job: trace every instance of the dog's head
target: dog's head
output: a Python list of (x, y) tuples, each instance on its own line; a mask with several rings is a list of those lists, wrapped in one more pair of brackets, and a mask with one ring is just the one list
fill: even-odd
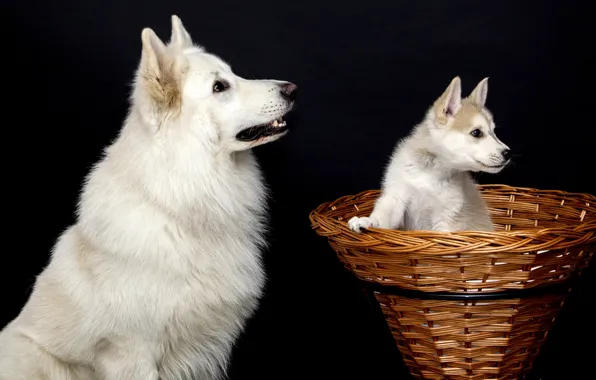
[(202, 143), (209, 142), (219, 150), (240, 151), (275, 140), (285, 134), (288, 128), (282, 117), (293, 107), (297, 86), (293, 83), (274, 80), (248, 80), (235, 75), (229, 65), (216, 56), (193, 44), (189, 34), (178, 17), (174, 15), (172, 19), (172, 30), (170, 42), (165, 45), (150, 28), (142, 30), (142, 56), (137, 75), (133, 100), (145, 123), (158, 133), (161, 129), (180, 130), (171, 133), (183, 133), (191, 138), (199, 136)]
[(499, 140), (495, 133), (495, 125), (492, 114), (485, 106), (488, 90), (488, 77), (482, 80), (467, 98), (461, 99), (461, 82), (459, 77), (455, 77), (445, 91), (435, 102), (429, 112), (430, 134), (437, 152), (443, 160), (447, 160), (450, 166), (465, 171), (496, 173), (500, 172), (510, 161), (511, 153), (509, 147)]

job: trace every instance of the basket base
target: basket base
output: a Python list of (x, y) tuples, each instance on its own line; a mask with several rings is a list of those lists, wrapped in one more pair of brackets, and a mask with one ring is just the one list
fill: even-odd
[(564, 301), (566, 294), (550, 294), (520, 299), (472, 301), (424, 300), (374, 292), (374, 296), (378, 303), (406, 365), (414, 378), (433, 380), (477, 380), (492, 379), (506, 380), (521, 379), (530, 372), (531, 368)]

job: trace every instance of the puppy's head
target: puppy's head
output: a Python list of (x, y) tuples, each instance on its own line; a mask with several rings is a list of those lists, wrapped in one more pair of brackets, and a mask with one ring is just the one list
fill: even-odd
[(170, 133), (184, 134), (190, 138), (198, 137), (204, 145), (207, 141), (221, 150), (236, 151), (248, 149), (277, 139), (286, 133), (288, 128), (282, 117), (293, 108), (296, 92), (296, 84), (275, 80), (248, 80), (235, 75), (229, 65), (216, 56), (195, 45), (179, 18), (175, 14), (172, 18), (172, 34), (168, 44), (164, 44), (151, 29), (147, 28), (142, 31), (142, 56), (137, 76), (133, 100), (145, 122), (158, 133), (165, 128)]
[(497, 138), (492, 114), (485, 106), (488, 90), (488, 78), (482, 79), (467, 98), (461, 99), (461, 82), (459, 77), (455, 77), (445, 91), (435, 102), (429, 112), (430, 135), (437, 151), (448, 164), (455, 169), (478, 172), (498, 173), (509, 163), (511, 155), (510, 148)]

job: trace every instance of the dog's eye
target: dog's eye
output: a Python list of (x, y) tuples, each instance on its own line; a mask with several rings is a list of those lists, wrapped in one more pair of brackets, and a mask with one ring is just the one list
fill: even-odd
[(483, 135), (482, 131), (480, 129), (476, 129), (472, 131), (471, 134), (473, 137), (478, 138), (482, 137)]
[(216, 93), (222, 92), (228, 89), (229, 87), (229, 86), (226, 82), (220, 81), (216, 81), (213, 85), (213, 92)]

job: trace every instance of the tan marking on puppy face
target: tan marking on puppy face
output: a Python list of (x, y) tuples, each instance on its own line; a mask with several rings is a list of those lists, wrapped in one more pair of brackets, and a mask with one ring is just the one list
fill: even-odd
[(455, 130), (467, 132), (469, 128), (479, 126), (473, 126), (473, 119), (478, 115), (484, 118), (487, 126), (491, 126), (493, 121), (492, 115), (484, 106), (486, 102), (488, 90), (488, 77), (481, 80), (467, 98), (462, 99), (461, 94), (461, 79), (458, 77), (454, 77), (443, 94), (433, 103), (433, 108), (435, 116), (435, 120), (438, 125), (445, 125), (450, 124), (450, 128)]
[(475, 118), (479, 116), (483, 117), (489, 126), (492, 122), (492, 116), (489, 111), (484, 108), (480, 107), (474, 103), (465, 99), (464, 99), (458, 112), (454, 115), (453, 122), (451, 126), (451, 129), (466, 133), (472, 128), (476, 127), (473, 123)]

